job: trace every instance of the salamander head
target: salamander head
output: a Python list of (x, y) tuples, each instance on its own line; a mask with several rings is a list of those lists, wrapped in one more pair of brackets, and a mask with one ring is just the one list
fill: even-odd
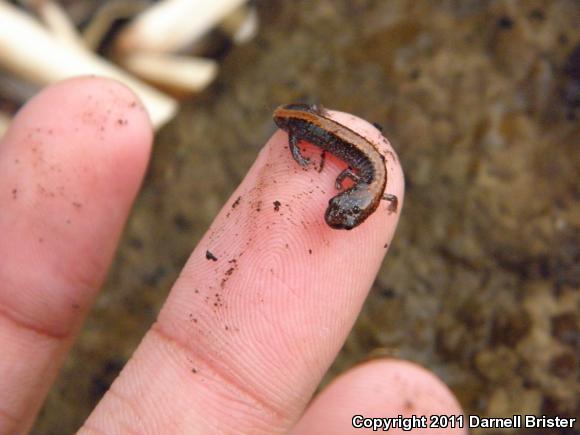
[(338, 229), (343, 229), (350, 230), (362, 223), (377, 207), (373, 207), (373, 197), (368, 190), (359, 184), (356, 188), (350, 189), (334, 197), (329, 201), (329, 205), (325, 213), (325, 221), (331, 228)]

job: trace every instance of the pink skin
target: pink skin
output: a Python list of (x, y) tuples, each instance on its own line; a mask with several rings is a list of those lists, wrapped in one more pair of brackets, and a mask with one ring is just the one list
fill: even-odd
[[(397, 360), (377, 360), (359, 366), (340, 376), (332, 383), (316, 398), (291, 432), (292, 435), (349, 434), (371, 433), (372, 430), (351, 427), (352, 417), (356, 415), (381, 418), (402, 416), (407, 417), (415, 416), (444, 415), (449, 417), (462, 415), (461, 407), (447, 387), (430, 372), (410, 362)], [(419, 433), (460, 434), (468, 433), (464, 428), (442, 428), (438, 429), (428, 426), (429, 431), (420, 428)], [(400, 428), (389, 428), (388, 434), (403, 434), (416, 433), (417, 429), (406, 431)], [(425, 419), (427, 425), (436, 424), (437, 420)]]
[[(349, 232), (329, 229), (323, 218), (329, 197), (335, 195), (334, 181), (344, 164), (328, 155), (324, 171), (304, 170), (294, 162), (287, 148), (287, 135), (279, 130), (268, 142), (240, 186), (230, 198), (186, 264), (156, 322), (114, 384), (82, 428), (83, 433), (285, 433), (298, 422), (319, 381), (338, 352), (356, 318), (395, 231), (399, 214), (389, 214), (386, 201), (365, 223)], [(21, 111), (0, 145), (0, 278), (0, 434), (30, 429), (35, 416), (102, 281), (144, 173), (151, 146), (151, 132), (146, 114), (134, 95), (116, 82), (97, 78), (80, 78), (53, 85), (37, 96)], [(343, 419), (349, 395), (365, 379), (393, 379), (393, 373), (412, 380), (416, 407), (424, 412), (462, 412), (450, 392), (434, 377), (414, 369), (406, 371), (389, 363), (363, 366), (339, 379), (332, 387), (340, 394), (322, 395), (308, 411), (293, 433), (311, 433), (308, 428), (334, 409)], [(381, 418), (400, 409), (394, 389), (405, 386), (394, 381), (391, 388), (357, 390), (357, 401), (367, 393), (377, 407), (365, 407)], [(394, 154), (386, 156), (389, 173), (387, 193), (396, 194), (402, 207), (404, 177)], [(372, 140), (380, 140), (380, 133), (366, 121), (333, 111), (333, 117)], [(204, 258), (208, 249), (219, 259), (215, 262)], [(307, 155), (319, 152), (304, 143)], [(282, 203), (277, 212), (273, 201)], [(392, 150), (385, 141), (383, 151)]]

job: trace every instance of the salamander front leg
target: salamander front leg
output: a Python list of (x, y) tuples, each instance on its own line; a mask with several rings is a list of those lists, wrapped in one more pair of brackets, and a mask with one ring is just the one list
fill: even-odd
[(382, 199), (390, 202), (389, 206), (388, 207), (388, 211), (391, 213), (396, 212), (398, 208), (398, 200), (397, 196), (390, 194), (383, 194)]
[(349, 167), (349, 168), (345, 169), (337, 176), (335, 184), (337, 190), (341, 190), (343, 188), (342, 185), (343, 182), (347, 177), (352, 179), (354, 183), (358, 183), (360, 181), (360, 177)]
[(308, 164), (310, 159), (304, 157), (301, 153), (298, 145), (299, 141), (297, 136), (290, 131), (289, 133), (289, 146), (293, 157), (296, 162), (305, 168)]

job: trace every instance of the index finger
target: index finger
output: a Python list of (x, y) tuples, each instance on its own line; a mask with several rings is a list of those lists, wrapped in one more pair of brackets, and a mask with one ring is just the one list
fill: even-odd
[[(323, 375), (341, 347), (357, 316), (393, 236), (399, 215), (389, 210), (389, 203), (385, 202), (362, 224), (350, 231), (330, 229), (323, 220), (329, 198), (336, 194), (335, 179), (346, 164), (329, 156), (322, 172), (301, 167), (290, 157), (287, 134), (278, 130), (265, 146), (247, 176), (222, 210), (189, 259), (161, 312), (158, 320), (148, 333), (135, 354), (85, 425), (88, 431), (110, 432), (121, 427), (138, 432), (153, 428), (202, 433), (277, 433), (287, 431), (298, 418)], [(393, 150), (377, 129), (360, 119), (344, 113), (330, 112), (333, 118), (377, 144), (385, 155), (388, 174), (386, 193), (397, 195), (401, 206), (404, 189), (402, 171)], [(301, 143), (306, 152), (319, 153), (312, 145)]]

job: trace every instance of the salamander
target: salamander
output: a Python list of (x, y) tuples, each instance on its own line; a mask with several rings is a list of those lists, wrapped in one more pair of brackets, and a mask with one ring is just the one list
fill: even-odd
[(336, 188), (342, 190), (342, 183), (347, 178), (353, 179), (354, 185), (331, 198), (325, 214), (325, 221), (331, 228), (351, 230), (360, 224), (377, 209), (382, 198), (391, 202), (389, 210), (396, 211), (398, 202), (397, 196), (384, 193), (387, 181), (387, 170), (384, 157), (373, 143), (352, 130), (329, 117), (322, 106), (305, 104), (287, 104), (279, 107), (274, 111), (273, 118), (276, 125), (288, 133), (290, 150), (294, 159), (299, 165), (306, 167), (310, 161), (302, 155), (298, 145), (301, 140), (311, 143), (345, 161), (350, 166), (339, 174), (336, 180)]

